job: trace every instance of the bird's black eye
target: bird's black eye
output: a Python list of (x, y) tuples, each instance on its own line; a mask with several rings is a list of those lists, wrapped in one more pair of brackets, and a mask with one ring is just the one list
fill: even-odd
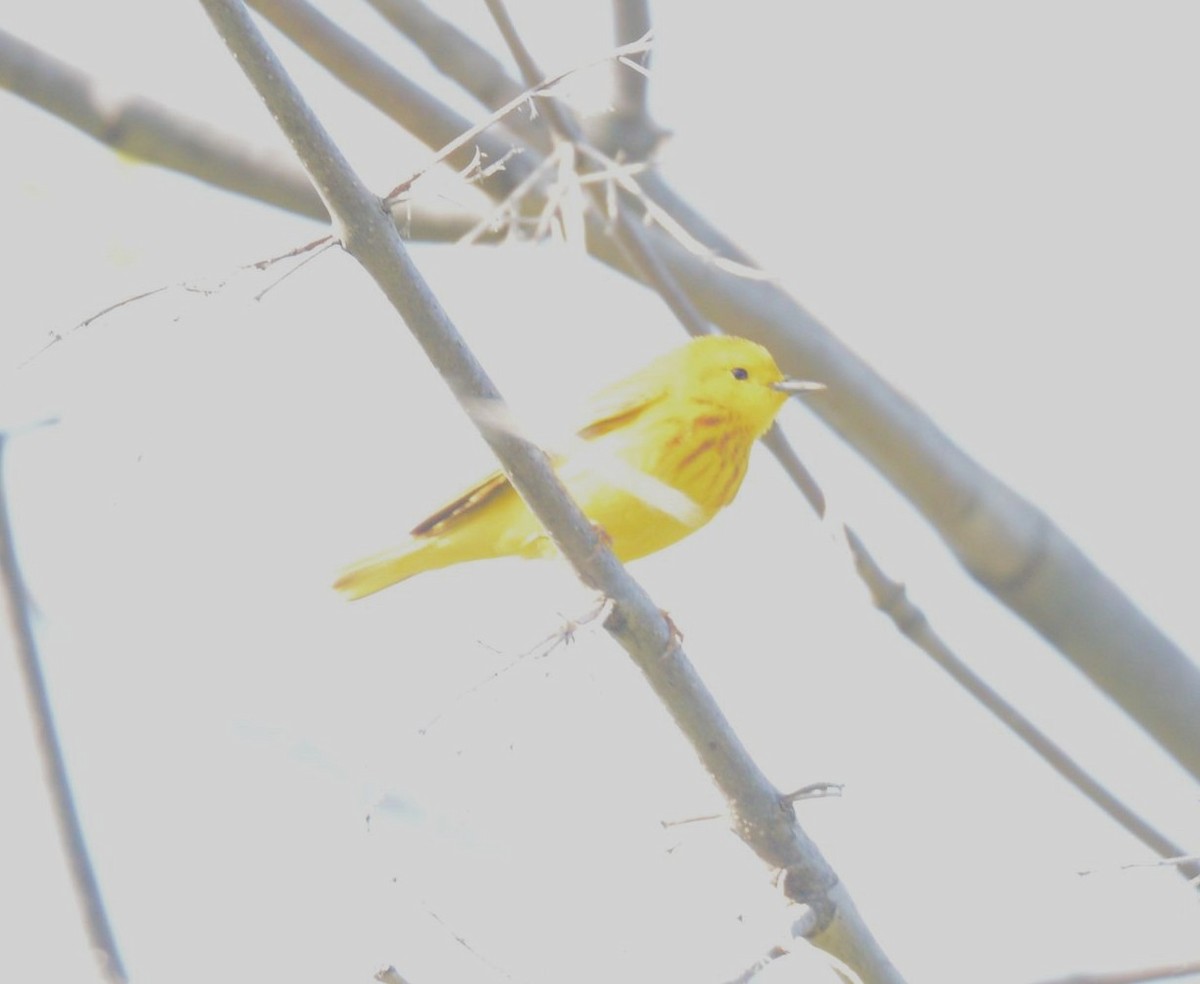
[(738, 380), (746, 380), (749, 375), (748, 371), (742, 367), (734, 367), (731, 371), (734, 378)]

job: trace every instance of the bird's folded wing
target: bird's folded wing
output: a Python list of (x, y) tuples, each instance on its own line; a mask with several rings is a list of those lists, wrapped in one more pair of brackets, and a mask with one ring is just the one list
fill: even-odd
[(428, 537), (448, 531), (476, 512), (485, 505), (508, 492), (514, 492), (507, 478), (502, 471), (496, 471), (432, 514), (411, 530), (411, 535), (415, 537)]
[[(587, 422), (578, 431), (578, 437), (589, 441), (632, 423), (650, 408), (664, 400), (668, 392), (667, 386), (660, 381), (649, 381), (640, 375), (604, 389), (590, 401), (583, 417)], [(436, 511), (411, 530), (413, 537), (428, 537), (448, 531), (492, 501), (506, 494), (516, 494), (503, 471), (497, 470)]]
[(592, 440), (631, 423), (652, 407), (666, 400), (669, 388), (663, 380), (649, 380), (640, 374), (609, 387), (594, 396), (589, 402), (582, 418), (586, 421), (578, 431), (578, 436), (586, 440)]

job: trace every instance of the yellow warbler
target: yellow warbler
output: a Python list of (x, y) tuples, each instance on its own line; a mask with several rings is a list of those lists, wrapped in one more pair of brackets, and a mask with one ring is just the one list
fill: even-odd
[[(765, 433), (789, 393), (820, 386), (786, 379), (767, 350), (753, 341), (731, 336), (703, 336), (657, 359), (640, 371), (596, 395), (574, 447), (555, 459), (556, 473), (587, 516), (605, 532), (617, 557), (626, 562), (665, 548), (700, 528), (735, 497), (746, 471), (751, 447)], [(463, 562), (503, 556), (546, 557), (556, 554), (552, 542), (501, 471), (497, 470), (415, 526), (408, 543), (357, 562), (344, 570), (333, 586), (352, 600), (365, 596), (422, 572)]]

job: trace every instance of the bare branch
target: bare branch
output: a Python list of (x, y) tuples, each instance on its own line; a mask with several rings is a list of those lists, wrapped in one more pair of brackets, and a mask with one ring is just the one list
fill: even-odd
[[(325, 223), (329, 217), (305, 173), (289, 158), (272, 149), (251, 145), (225, 132), (139, 95), (118, 92), (79, 70), (0, 30), (0, 86), (122, 153), (191, 176), (215, 186)], [(478, 223), (477, 214), (438, 201), (424, 199), (408, 202), (396, 212), (406, 238), (437, 242), (455, 242)], [(477, 237), (479, 241), (493, 241), (496, 235), (487, 232)]]
[[(900, 632), (926, 654), (1065, 779), (1127, 831), (1164, 859), (1178, 859), (1186, 852), (1127, 806), (1085, 770), (1015, 707), (998, 694), (955, 654), (933, 629), (923, 612), (910, 601), (903, 585), (888, 578), (853, 530), (843, 525), (842, 531), (857, 571), (868, 587), (877, 608), (890, 618)], [(1200, 875), (1200, 864), (1187, 860), (1177, 863), (1177, 869), (1189, 881)]]
[[(411, 186), (413, 182), (437, 164), (461, 154), (462, 150), (475, 144), (488, 130), (508, 119), (514, 118), (514, 111), (525, 106), (530, 107), (531, 114), (536, 110), (535, 97), (554, 98), (550, 90), (583, 66), (577, 66), (567, 70), (532, 83), (528, 89), (522, 90), (505, 103), (494, 110), (488, 117), (456, 135), (451, 141), (439, 149), (433, 160), (389, 193), (388, 200), (395, 198), (399, 192)], [(476, 154), (464, 170), (478, 169), (479, 149), (476, 145)], [(519, 152), (521, 148), (513, 146), (498, 160), (505, 161)], [(516, 199), (515, 188), (507, 197), (511, 200)], [(626, 47), (630, 50), (641, 50), (637, 44)], [(522, 183), (529, 183), (529, 173), (522, 178)], [(488, 170), (484, 169), (479, 172), (485, 175)], [(531, 170), (536, 170), (539, 165), (534, 165)], [(489, 166), (495, 168), (497, 163)]]
[[(615, 108), (618, 115), (630, 118), (647, 118), (648, 77), (645, 72), (649, 65), (650, 55), (648, 51), (641, 55), (630, 57), (627, 62), (614, 65)], [(613, 0), (614, 34), (616, 43), (620, 45), (651, 35), (651, 24), (648, 0)]]
[[(436, 68), (467, 91), (483, 106), (494, 111), (520, 97), (525, 88), (510, 77), (502, 64), (486, 49), (476, 43), (456, 26), (417, 0), (368, 0), (377, 11), (421, 50)], [(541, 121), (518, 114), (507, 119), (507, 125), (528, 144), (545, 154), (551, 149), (548, 130)]]
[[(489, 51), (419, 0), (369, 0), (377, 10), (402, 32), (448, 77), (488, 109), (496, 110), (521, 94), (525, 87), (509, 76)], [(612, 156), (620, 155), (624, 160), (643, 160), (649, 158), (666, 133), (642, 111), (622, 112), (619, 105), (617, 112), (598, 114), (587, 122), (589, 139)], [(613, 60), (613, 70), (620, 77), (634, 75), (640, 77), (644, 89), (645, 77), (631, 66), (642, 67), (648, 63), (650, 52), (650, 30), (635, 31), (617, 26), (617, 49), (604, 60)], [(550, 150), (548, 132), (540, 121), (517, 116), (509, 118), (509, 126), (531, 146), (545, 154)]]
[(135, 95), (108, 93), (94, 78), (0, 30), (0, 85), (120, 152), (199, 178), (209, 183), (323, 221), (326, 212), (303, 172), (278, 152), (242, 143), (197, 120), (189, 119), (153, 101)]
[(128, 980), (92, 864), (75, 804), (34, 637), (25, 590), (19, 569), (3, 480), (3, 457), (10, 435), (0, 431), (0, 594), (5, 612), (5, 621), (19, 665), (34, 726), (36, 742), (58, 829), (89, 939), (96, 956), (102, 978), (114, 984), (123, 984)]
[[(540, 163), (510, 194), (500, 201), (490, 213), (486, 215), (470, 230), (462, 236), (458, 243), (465, 245), (476, 243), (488, 230), (511, 229), (520, 218), (523, 198), (534, 193), (537, 186), (557, 163), (553, 154)], [(540, 238), (535, 234), (534, 239)]]
[(1189, 962), (1138, 969), (1138, 970), (1090, 974), (1084, 973), (1042, 982), (1042, 984), (1150, 984), (1150, 982), (1190, 977), (1200, 974), (1200, 960)]
[[(294, 43), (343, 82), (428, 146), (436, 150), (451, 144), (472, 127), (470, 122), (402, 74), (378, 55), (304, 0), (251, 0), (251, 5)], [(446, 156), (455, 168), (465, 168), (472, 162), (476, 145), (488, 161), (495, 161), (506, 155), (515, 143), (498, 132), (490, 131), (476, 134), (473, 147), (463, 143)], [(481, 183), (482, 190), (491, 195), (505, 195), (524, 177), (529, 166), (517, 159), (507, 170), (496, 173)]]
[(770, 274), (751, 264), (723, 256), (704, 242), (696, 238), (685, 226), (647, 194), (636, 176), (646, 170), (644, 165), (622, 165), (594, 147), (582, 143), (579, 149), (601, 169), (600, 174), (611, 176), (612, 182), (627, 192), (643, 208), (643, 224), (654, 223), (677, 244), (699, 259), (726, 273), (746, 279), (770, 281), (774, 279)]
[(426, 912), (454, 941), (481, 964), (508, 981), (513, 981), (512, 975), (501, 966), (486, 956), (470, 943), (467, 938), (444, 920), (440, 915), (427, 905), (425, 905)]

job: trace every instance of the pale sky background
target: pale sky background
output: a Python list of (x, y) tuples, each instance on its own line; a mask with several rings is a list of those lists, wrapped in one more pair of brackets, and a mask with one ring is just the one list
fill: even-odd
[[(6, 474), (53, 696), (87, 834), (128, 967), (137, 981), (362, 981), (390, 962), (414, 981), (514, 981), (725, 980), (778, 940), (788, 919), (757, 860), (718, 823), (662, 831), (659, 821), (712, 812), (719, 800), (619, 649), (598, 629), (461, 697), (590, 604), (559, 565), (506, 561), (429, 574), (355, 606), (334, 599), (327, 584), (341, 563), (393, 543), (432, 507), (489, 468), (488, 454), (404, 329), (347, 257), (329, 251), (255, 300), (280, 275), (233, 271), (319, 235), (317, 226), (115, 156), (22, 102), (0, 94), (4, 290), (0, 427), (61, 418), (12, 444)], [(660, 157), (667, 178), (973, 455), (1048, 512), (1188, 653), (1200, 653), (1196, 441), (1200, 230), (1200, 9), (1191, 3), (696, 4), (657, 2), (653, 112), (675, 135)], [(884, 947), (912, 982), (1007, 982), (1197, 958), (1197, 896), (1167, 869), (1120, 869), (1149, 854), (1059, 781), (891, 630), (767, 455), (759, 453), (739, 501), (701, 534), (631, 569), (686, 633), (686, 649), (769, 776), (784, 789), (823, 779), (847, 784), (842, 799), (800, 805), (800, 818), (841, 874)], [(1197, 850), (1198, 790), (1048, 646), (974, 587), (915, 513), (800, 406), (780, 418), (834, 504), (967, 660), (1153, 822)], [(660, 302), (567, 246), (504, 249), (413, 248), (418, 263), (490, 372), (533, 421), (537, 405), (586, 392), (682, 340)], [(3, 28), (105, 79), (275, 147), (283, 143), (196, 5), (117, 0), (104, 5), (5, 4)], [(12, 659), (0, 660), (0, 765), (6, 803), (0, 849), (0, 973), (12, 981), (87, 980), (92, 974), (50, 820)], [(428, 156), (281, 42), (280, 50), (356, 167), (383, 192)], [(608, 4), (525, 2), (512, 11), (547, 72), (591, 60), (609, 47)], [(323, 7), (462, 110), (474, 112), (364, 5), (332, 1)], [(124, 308), (17, 371), (44, 340), (132, 293), (182, 281), (221, 288), (207, 295), (177, 289)], [(482, 5), (459, 0), (439, 9), (495, 47)], [(594, 105), (608, 78), (604, 69), (574, 85), (581, 103)], [(491, 963), (464, 951), (439, 918)]]

